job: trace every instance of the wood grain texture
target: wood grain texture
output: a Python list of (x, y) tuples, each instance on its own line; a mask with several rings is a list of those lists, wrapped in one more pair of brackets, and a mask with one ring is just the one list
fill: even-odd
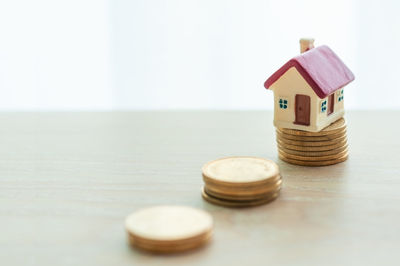
[[(97, 265), (267, 265), (398, 265), (400, 240), (400, 128), (398, 124), (400, 112), (349, 112), (347, 117), (350, 157), (345, 163), (327, 167), (310, 168), (286, 164), (278, 159), (271, 112), (211, 112), (121, 112), (99, 113), (1, 113), (0, 118), (0, 259), (2, 265)], [(199, 250), (179, 255), (153, 255), (129, 248), (124, 228), (124, 218), (139, 208), (157, 204), (181, 204), (201, 208), (210, 212), (215, 219), (215, 235), (211, 244)], [(209, 204), (201, 198), (200, 191), (202, 185), (201, 168), (205, 162), (221, 157), (234, 155), (255, 156), (273, 159), (279, 164), (284, 181), (281, 197), (267, 205), (246, 209), (230, 209)]]

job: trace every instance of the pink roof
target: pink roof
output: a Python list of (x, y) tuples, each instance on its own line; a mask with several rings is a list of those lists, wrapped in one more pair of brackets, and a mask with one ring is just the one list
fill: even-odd
[(323, 45), (303, 53), (293, 58), (285, 64), (271, 76), (267, 80), (264, 85), (267, 89), (274, 83), (291, 67), (295, 67), (320, 98), (324, 98), (354, 80), (354, 75), (350, 70), (328, 46)]

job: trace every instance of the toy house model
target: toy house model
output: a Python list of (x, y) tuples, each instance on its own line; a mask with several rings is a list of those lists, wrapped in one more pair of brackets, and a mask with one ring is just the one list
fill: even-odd
[(328, 46), (321, 46), (314, 48), (312, 39), (301, 39), (300, 41), (302, 54), (295, 57), (290, 60), (279, 69), (271, 76), (267, 80), (264, 84), (265, 88), (273, 90), (274, 94), (274, 125), (279, 128), (289, 128), (314, 132), (318, 132), (344, 115), (343, 92), (343, 87), (354, 80), (354, 75), (333, 51)]

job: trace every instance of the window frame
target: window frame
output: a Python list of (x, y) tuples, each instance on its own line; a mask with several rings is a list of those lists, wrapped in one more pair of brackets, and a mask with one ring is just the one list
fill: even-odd
[(322, 100), (321, 99), (319, 109), (320, 113), (327, 113), (327, 105), (328, 99), (326, 98)]
[(344, 99), (344, 90), (342, 87), (337, 93), (337, 102), (342, 102)]
[[(278, 97), (277, 104), (279, 108), (279, 109), (284, 110), (290, 109), (289, 108), (289, 101), (287, 97), (280, 97), (282, 96)], [(286, 108), (283, 107), (287, 106), (286, 107)]]

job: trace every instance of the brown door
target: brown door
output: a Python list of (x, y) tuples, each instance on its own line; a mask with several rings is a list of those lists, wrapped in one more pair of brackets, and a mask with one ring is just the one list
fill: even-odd
[(306, 95), (302, 95), (298, 94), (295, 97), (295, 124), (306, 125), (310, 125), (310, 97)]
[(335, 93), (334, 93), (330, 95), (328, 99), (328, 108), (327, 115), (331, 115), (329, 114), (333, 113), (334, 109), (334, 105), (335, 97), (334, 98)]

